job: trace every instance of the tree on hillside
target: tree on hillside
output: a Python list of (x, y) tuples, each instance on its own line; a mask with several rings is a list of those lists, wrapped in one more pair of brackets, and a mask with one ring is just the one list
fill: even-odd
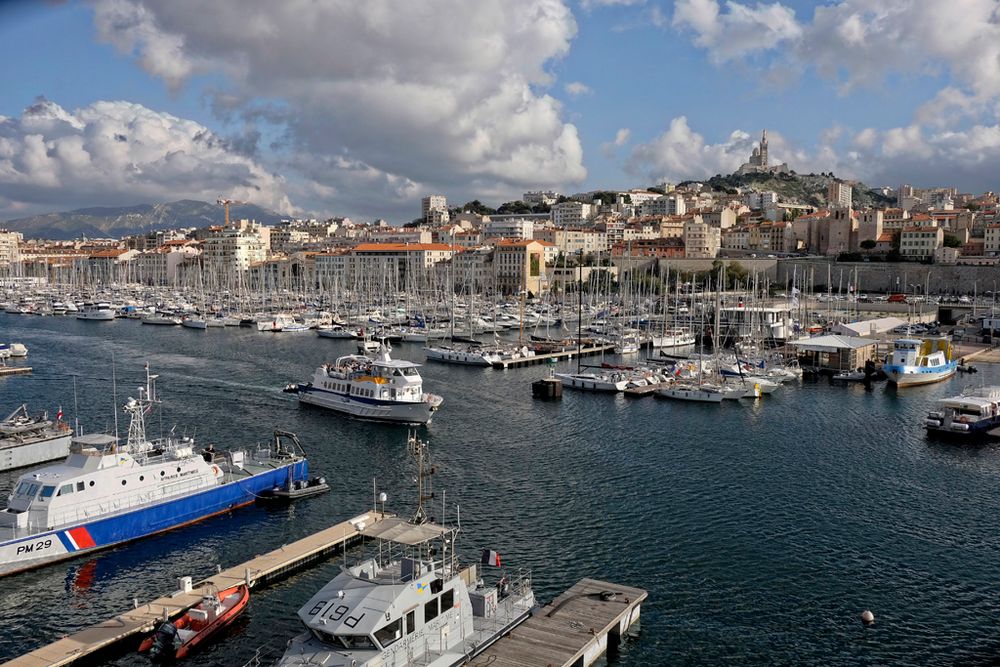
[(877, 241), (870, 239), (866, 239), (860, 242), (860, 247), (863, 249), (868, 250), (872, 250), (877, 246)]
[(496, 213), (496, 210), (483, 204), (477, 199), (476, 199), (469, 202), (467, 202), (460, 207), (462, 211), (474, 213), (480, 215), (490, 215)]
[(496, 211), (499, 214), (526, 214), (532, 212), (532, 207), (528, 204), (519, 200), (517, 201), (506, 202), (500, 205)]
[(948, 234), (945, 234), (944, 238), (943, 243), (945, 247), (953, 248), (957, 248), (962, 245), (960, 239), (956, 236)]

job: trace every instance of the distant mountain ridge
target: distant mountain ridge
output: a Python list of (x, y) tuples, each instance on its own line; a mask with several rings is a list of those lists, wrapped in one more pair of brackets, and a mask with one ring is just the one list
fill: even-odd
[[(757, 173), (717, 175), (702, 182), (716, 190), (731, 191), (737, 188), (752, 188), (759, 191), (773, 191), (780, 195), (783, 201), (794, 202), (820, 207), (828, 206), (827, 193), (830, 184), (839, 180), (832, 174), (801, 174), (794, 172), (784, 173)], [(895, 199), (884, 195), (880, 192), (858, 181), (845, 181), (852, 185), (852, 203), (855, 209), (870, 207), (876, 208), (895, 205)], [(687, 181), (679, 185), (691, 184), (695, 181)]]
[[(78, 238), (82, 236), (106, 238), (110, 237), (117, 238), (162, 229), (211, 226), (224, 224), (225, 209), (220, 205), (194, 200), (182, 200), (174, 202), (117, 207), (92, 207), (63, 212), (50, 213), (1, 222), (0, 227), (21, 232), (28, 238), (41, 238), (61, 240)], [(232, 204), (230, 208), (230, 218), (235, 219), (253, 219), (263, 224), (272, 225), (286, 217), (274, 211), (250, 204)]]

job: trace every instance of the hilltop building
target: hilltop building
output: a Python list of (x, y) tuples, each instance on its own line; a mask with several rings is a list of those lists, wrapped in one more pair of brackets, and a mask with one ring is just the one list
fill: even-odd
[(752, 173), (787, 173), (789, 170), (787, 163), (783, 163), (776, 165), (770, 165), (769, 161), (767, 132), (765, 128), (762, 133), (762, 138), (758, 145), (753, 150), (749, 158), (748, 162), (743, 164), (736, 173), (742, 175)]

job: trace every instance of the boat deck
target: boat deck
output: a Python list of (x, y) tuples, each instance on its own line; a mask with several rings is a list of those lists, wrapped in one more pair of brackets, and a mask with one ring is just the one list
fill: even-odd
[[(591, 665), (606, 650), (615, 650), (629, 627), (639, 619), (641, 604), (649, 595), (644, 590), (593, 579), (585, 578), (538, 611), (469, 663), (475, 667), (570, 667)], [(607, 592), (612, 592), (615, 596), (603, 596)]]
[(177, 617), (201, 601), (204, 594), (245, 582), (253, 588), (268, 584), (322, 559), (362, 539), (354, 524), (363, 521), (368, 527), (390, 515), (368, 512), (220, 572), (195, 584), (190, 592), (178, 592), (165, 596), (34, 650), (7, 663), (6, 667), (54, 667), (71, 664), (130, 639), (137, 642), (140, 635), (150, 632), (165, 615), (170, 618)]

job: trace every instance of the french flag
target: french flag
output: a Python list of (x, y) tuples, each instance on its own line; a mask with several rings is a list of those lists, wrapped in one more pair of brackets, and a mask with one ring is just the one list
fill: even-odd
[(501, 567), (501, 560), (500, 555), (498, 552), (486, 549), (482, 553), (481, 564), (497, 567)]

